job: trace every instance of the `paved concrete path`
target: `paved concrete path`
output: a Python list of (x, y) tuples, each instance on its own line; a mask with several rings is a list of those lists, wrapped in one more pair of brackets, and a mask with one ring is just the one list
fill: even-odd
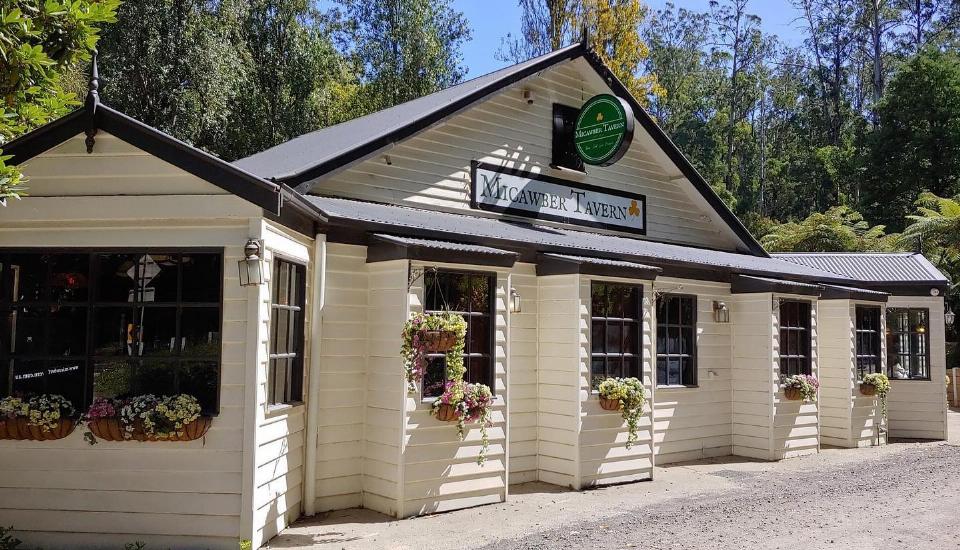
[(472, 548), (509, 549), (624, 548), (705, 550), (715, 548), (960, 549), (960, 411), (950, 413), (951, 442), (899, 442), (873, 449), (826, 449), (817, 455), (773, 463), (756, 462), (734, 457), (657, 468), (654, 481), (605, 488), (578, 493), (539, 483), (513, 486), (507, 503), (399, 521), (365, 510), (347, 510), (320, 515), (297, 523), (271, 542), (269, 548), (432, 550)]

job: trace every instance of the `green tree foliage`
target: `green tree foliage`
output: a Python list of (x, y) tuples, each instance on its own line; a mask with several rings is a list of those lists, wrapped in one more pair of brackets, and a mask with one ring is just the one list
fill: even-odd
[(952, 196), (960, 192), (960, 57), (929, 48), (906, 63), (890, 83), (878, 110), (882, 125), (868, 137), (867, 170), (870, 185), (863, 192), (863, 202), (872, 217), (893, 227), (902, 227), (904, 218), (924, 189), (941, 196)]
[[(0, 5), (0, 109), (0, 145), (9, 140), (66, 113), (78, 104), (78, 98), (64, 84), (63, 77), (91, 57), (89, 52), (97, 45), (99, 26), (115, 20), (115, 12), (120, 0), (7, 0)], [(5, 204), (6, 199), (19, 197), (24, 191), (22, 176), (16, 168), (5, 164), (8, 157), (0, 155), (0, 203)]]
[(915, 247), (918, 242), (922, 243), (922, 247), (935, 264), (946, 272), (952, 274), (952, 281), (960, 281), (960, 219), (960, 194), (946, 199), (929, 192), (922, 192), (916, 202), (917, 213), (906, 217), (910, 223), (900, 236), (901, 247), (910, 248)]
[(870, 226), (860, 214), (845, 206), (836, 206), (823, 213), (816, 213), (799, 222), (789, 222), (772, 227), (760, 241), (767, 250), (777, 252), (800, 251), (820, 252), (835, 251), (888, 251), (895, 248), (897, 241), (896, 236), (886, 235), (884, 225)]
[(331, 13), (339, 44), (354, 60), (361, 70), (361, 85), (357, 100), (366, 111), (376, 111), (432, 93), (460, 82), (467, 72), (462, 59), (460, 48), (472, 35), (464, 14), (452, 8), (450, 0), (399, 0), (387, 2), (374, 2), (367, 0), (336, 0), (337, 7)]

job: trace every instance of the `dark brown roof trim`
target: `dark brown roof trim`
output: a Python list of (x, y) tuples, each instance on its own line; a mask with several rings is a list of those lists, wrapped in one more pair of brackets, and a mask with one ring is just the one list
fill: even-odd
[(758, 293), (771, 293), (792, 294), (810, 296), (820, 296), (823, 289), (821, 285), (769, 278), (744, 275), (734, 275), (731, 282), (731, 292), (735, 294)]
[(820, 299), (847, 299), (877, 302), (883, 303), (888, 301), (889, 294), (885, 292), (859, 288), (828, 284), (824, 284)]
[(551, 253), (543, 253), (538, 255), (536, 262), (536, 271), (538, 276), (574, 274), (584, 274), (600, 276), (632, 278), (634, 279), (655, 280), (662, 270), (657, 267), (626, 261)]
[(435, 262), (502, 267), (512, 267), (520, 255), (516, 252), (492, 248), (487, 246), (417, 238), (401, 237), (383, 234), (371, 234), (369, 240), (367, 251), (367, 263), (373, 263), (400, 259)]

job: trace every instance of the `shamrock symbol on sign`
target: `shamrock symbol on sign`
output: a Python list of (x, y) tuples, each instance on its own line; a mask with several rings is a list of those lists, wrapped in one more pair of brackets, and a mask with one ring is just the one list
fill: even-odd
[(639, 216), (640, 214), (640, 209), (639, 209), (637, 200), (632, 200), (628, 212), (631, 216)]

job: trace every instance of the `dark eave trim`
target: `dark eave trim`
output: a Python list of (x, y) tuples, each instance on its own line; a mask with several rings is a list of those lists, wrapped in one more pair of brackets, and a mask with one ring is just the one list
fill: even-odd
[(595, 262), (586, 257), (577, 258), (559, 254), (539, 253), (536, 260), (536, 270), (537, 276), (576, 274), (583, 274), (599, 276), (631, 278), (632, 279), (655, 280), (662, 270), (657, 267), (640, 264), (626, 265), (631, 263), (619, 260), (620, 265), (607, 263), (601, 258), (597, 258)]
[(738, 274), (733, 276), (731, 282), (731, 293), (736, 294), (763, 293), (770, 293), (789, 294), (809, 296), (820, 296), (824, 287), (820, 285), (783, 280), (775, 280)]
[(427, 245), (409, 244), (374, 234), (367, 236), (367, 263), (372, 263), (395, 260), (408, 260), (476, 265), (508, 268), (513, 267), (519, 257), (518, 253), (511, 251), (500, 251), (482, 252), (465, 250), (461, 251), (435, 247)]
[(78, 109), (60, 118), (30, 132), (0, 147), (5, 155), (13, 155), (10, 164), (19, 165), (39, 155), (77, 135), (83, 133), (86, 128), (86, 110)]
[(735, 215), (728, 208), (696, 169), (621, 82), (593, 51), (586, 49), (584, 53), (585, 59), (604, 79), (616, 95), (626, 99), (633, 109), (635, 117), (661, 148), (680, 169), (684, 176), (693, 184), (695, 188), (713, 208), (748, 248), (752, 254), (763, 257), (769, 257), (769, 255)]
[(845, 299), (876, 302), (883, 303), (887, 302), (889, 296), (886, 292), (873, 291), (842, 286), (824, 284), (821, 294), (821, 299)]
[(344, 167), (363, 159), (383, 148), (413, 135), (485, 99), (490, 95), (498, 91), (563, 61), (580, 57), (587, 50), (581, 43), (557, 51), (538, 62), (501, 78), (469, 94), (407, 124), (382, 135), (375, 139), (361, 144), (327, 161), (299, 172), (274, 178), (295, 188), (302, 193), (308, 193), (312, 188), (315, 180), (334, 170)]

